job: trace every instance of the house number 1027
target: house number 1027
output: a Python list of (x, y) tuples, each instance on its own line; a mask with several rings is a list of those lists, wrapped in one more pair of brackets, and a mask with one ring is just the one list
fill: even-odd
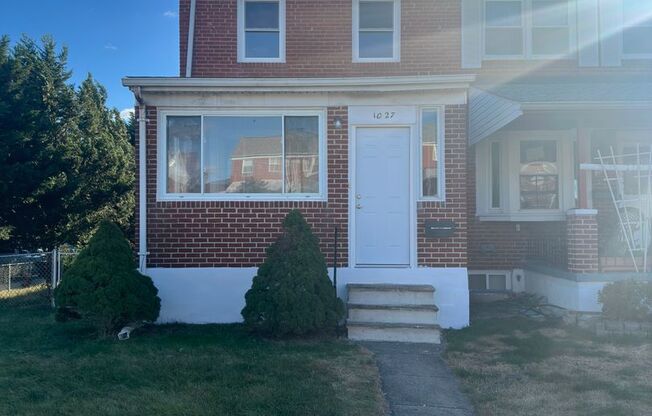
[(395, 115), (395, 112), (374, 112), (373, 114), (373, 118), (378, 120), (383, 119), (393, 119)]

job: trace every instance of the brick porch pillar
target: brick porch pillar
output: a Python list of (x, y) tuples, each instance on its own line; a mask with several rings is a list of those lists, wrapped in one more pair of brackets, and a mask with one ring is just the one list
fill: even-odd
[(598, 236), (597, 210), (591, 209), (574, 209), (567, 212), (567, 236), (568, 258), (568, 271), (575, 273), (594, 273), (599, 271)]

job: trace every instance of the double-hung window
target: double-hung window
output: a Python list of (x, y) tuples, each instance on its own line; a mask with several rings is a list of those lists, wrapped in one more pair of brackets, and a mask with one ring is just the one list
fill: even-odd
[(484, 15), (484, 39), (485, 57), (491, 59), (511, 58), (516, 59), (529, 59), (559, 57), (570, 55), (573, 36), (571, 21), (572, 1), (566, 0), (485, 0)]
[(559, 173), (557, 147), (557, 141), (551, 140), (528, 140), (520, 142), (520, 189), (520, 205), (522, 210), (530, 210), (534, 209), (553, 210), (559, 209)]
[(391, 62), (400, 60), (400, 0), (353, 0), (353, 60), (357, 62), (371, 61), (376, 62)]
[(652, 58), (652, 2), (649, 0), (623, 0), (623, 53), (625, 57), (634, 58)]
[(217, 114), (189, 115), (163, 114), (165, 127), (161, 134), (159, 176), (159, 198), (167, 200), (220, 199), (238, 200), (257, 199), (323, 199), (325, 194), (325, 163), (322, 114), (309, 112), (282, 114)]
[(243, 62), (285, 62), (285, 0), (238, 0), (238, 61)]
[(574, 143), (574, 131), (515, 131), (498, 134), (492, 139), (476, 144), (476, 188), (477, 214), (482, 220), (497, 221), (555, 221), (565, 219), (565, 212), (575, 206)]
[(439, 116), (440, 112), (436, 109), (425, 108), (421, 110), (421, 123), (420, 146), (421, 161), (420, 168), (421, 190), (420, 197), (424, 200), (440, 200), (444, 199), (444, 175), (443, 152), (444, 139), (441, 130), (442, 123)]

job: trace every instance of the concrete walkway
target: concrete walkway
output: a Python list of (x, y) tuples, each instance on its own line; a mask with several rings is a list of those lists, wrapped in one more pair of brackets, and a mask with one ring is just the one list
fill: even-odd
[(380, 372), (382, 387), (388, 401), (392, 416), (474, 416), (473, 408), (467, 398), (461, 393), (457, 379), (441, 357), (442, 347), (438, 345), (379, 342), (365, 342), (361, 344), (374, 353)]

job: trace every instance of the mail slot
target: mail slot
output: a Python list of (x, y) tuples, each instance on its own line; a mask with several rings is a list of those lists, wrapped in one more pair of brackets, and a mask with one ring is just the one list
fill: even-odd
[(426, 238), (444, 238), (453, 236), (456, 230), (456, 225), (453, 221), (449, 220), (425, 220), (425, 234)]

